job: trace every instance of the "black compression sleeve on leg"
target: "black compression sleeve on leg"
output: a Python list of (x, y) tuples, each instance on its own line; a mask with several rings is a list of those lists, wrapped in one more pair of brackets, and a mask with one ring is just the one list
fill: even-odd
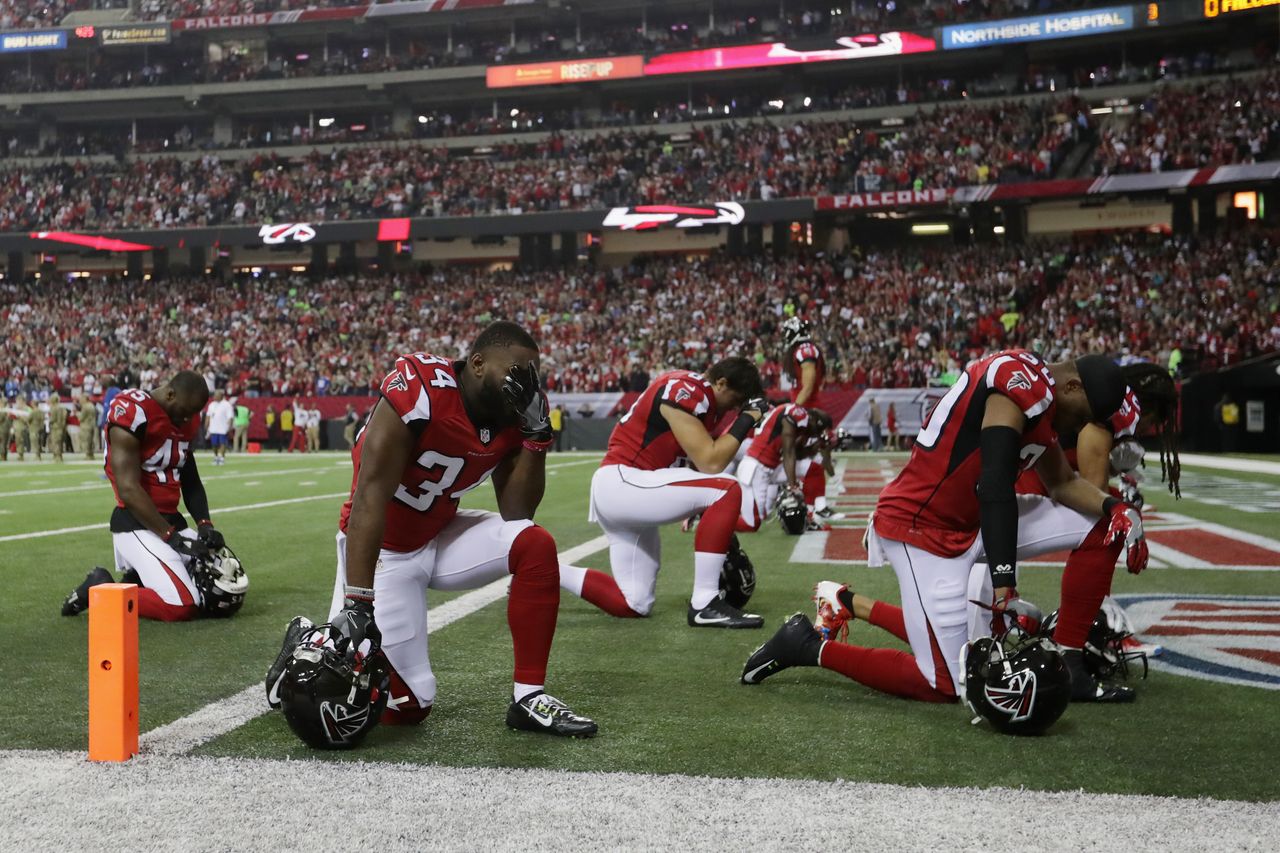
[(1018, 519), (1015, 484), (1019, 469), (1021, 434), (1011, 426), (983, 428), (980, 435), (981, 467), (977, 488), (980, 513), (980, 529), (994, 588), (1016, 586), (1016, 562)]

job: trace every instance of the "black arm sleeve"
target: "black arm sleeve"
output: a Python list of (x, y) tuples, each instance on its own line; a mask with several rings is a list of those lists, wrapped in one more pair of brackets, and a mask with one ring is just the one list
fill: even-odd
[(1018, 474), (1021, 436), (1017, 430), (1007, 426), (984, 428), (980, 433), (981, 467), (977, 490), (980, 512), (980, 529), (994, 588), (1016, 586), (1016, 562), (1018, 514), (1015, 492), (1015, 482)]
[(197, 523), (210, 519), (210, 512), (206, 492), (198, 472), (194, 454), (189, 454), (181, 470), (181, 490), (185, 507)]

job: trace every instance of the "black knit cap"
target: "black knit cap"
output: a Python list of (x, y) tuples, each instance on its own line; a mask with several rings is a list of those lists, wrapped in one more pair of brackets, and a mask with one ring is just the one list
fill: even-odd
[(1120, 366), (1107, 355), (1091, 354), (1074, 360), (1083, 385), (1085, 393), (1092, 411), (1092, 422), (1104, 422), (1111, 418), (1123, 405), (1127, 385)]

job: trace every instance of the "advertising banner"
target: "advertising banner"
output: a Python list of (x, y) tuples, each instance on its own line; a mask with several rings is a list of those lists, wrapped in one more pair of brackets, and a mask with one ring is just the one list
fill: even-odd
[(400, 0), (400, 2), (376, 4), (368, 7), (367, 17), (381, 17), (410, 14), (417, 14), (474, 9), (501, 6), (529, 5), (537, 0)]
[(646, 63), (643, 71), (646, 76), (668, 74), (705, 72), (821, 62), (844, 61), (928, 52), (937, 50), (936, 42), (929, 37), (907, 32), (890, 32), (838, 38), (817, 49), (804, 48), (781, 42), (677, 52), (655, 56)]
[(97, 28), (101, 46), (105, 47), (116, 46), (166, 44), (171, 41), (171, 30), (168, 22), (157, 22), (126, 25), (104, 25)]
[(945, 204), (950, 199), (951, 190), (944, 188), (931, 188), (932, 189), (873, 192), (820, 197), (815, 200), (816, 210), (851, 210)]
[(8, 53), (67, 49), (67, 30), (35, 30), (33, 31), (0, 34), (0, 53)]
[(1038, 15), (1029, 17), (947, 26), (942, 28), (942, 46), (944, 50), (972, 48), (1020, 42), (1048, 40), (1123, 31), (1134, 28), (1133, 6), (1115, 6), (1072, 12)]
[(1280, 5), (1280, 0), (1203, 0), (1203, 15), (1207, 18), (1214, 18), (1224, 14), (1255, 10)]
[(486, 69), (486, 84), (488, 88), (498, 88), (577, 83), (639, 77), (644, 73), (644, 57), (637, 55), (567, 61), (556, 61), (517, 65), (492, 66)]
[(180, 19), (172, 21), (172, 28), (176, 31), (192, 31), (216, 29), (257, 27), (305, 22), (352, 19), (364, 17), (368, 9), (367, 5), (336, 8), (305, 9), (289, 11), (250, 13)]

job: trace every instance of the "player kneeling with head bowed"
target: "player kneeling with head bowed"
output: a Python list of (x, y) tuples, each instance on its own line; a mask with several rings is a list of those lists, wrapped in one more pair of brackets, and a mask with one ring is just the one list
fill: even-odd
[[(240, 610), (249, 584), (242, 566), (211, 521), (208, 500), (190, 446), (199, 433), (199, 414), (210, 397), (204, 378), (192, 371), (182, 371), (154, 391), (126, 390), (114, 397), (106, 414), (106, 471), (117, 501), (110, 520), (116, 568), (122, 572), (122, 582), (139, 584), (139, 616), (162, 621), (186, 621), (200, 616), (227, 617)], [(89, 587), (114, 581), (110, 571), (100, 567), (92, 570), (81, 585), (71, 592), (62, 604), (62, 615), (73, 616), (89, 608)], [(198, 525), (192, 531), (178, 508), (179, 496)]]
[(742, 503), (737, 529), (741, 531), (756, 531), (772, 512), (781, 490), (785, 489), (787, 513), (779, 516), (787, 533), (802, 533), (809, 520), (807, 511), (801, 512), (799, 529), (795, 529), (794, 517), (796, 504), (804, 508), (804, 489), (802, 482), (812, 467), (824, 464), (817, 450), (831, 424), (831, 417), (819, 409), (808, 409), (795, 403), (787, 403), (769, 411), (752, 434), (748, 451), (737, 471), (737, 477), (742, 489)]
[[(478, 336), (467, 359), (459, 361), (418, 353), (402, 356), (381, 384), (380, 397), (352, 450), (355, 469), (351, 497), (342, 510), (337, 537), (337, 577), (328, 628), (317, 634), (303, 616), (288, 625), (282, 652), (266, 674), (268, 701), (274, 708), (283, 703), (291, 726), (310, 744), (348, 746), (329, 737), (335, 713), (354, 722), (368, 708), (367, 726), (379, 716), (387, 723), (416, 723), (427, 717), (437, 693), (428, 653), (428, 590), (470, 590), (511, 575), (506, 615), (514, 647), (514, 691), (505, 721), (513, 728), (566, 736), (594, 736), (598, 726), (543, 690), (559, 605), (559, 569), (556, 545), (550, 534), (531, 520), (545, 488), (545, 453), (552, 439), (546, 395), (539, 388), (537, 344), (524, 329), (511, 322), (495, 322)], [(499, 511), (458, 510), (459, 499), (492, 475)], [(385, 654), (387, 687), (379, 687)], [(324, 687), (301, 687), (323, 676)]]
[[(589, 518), (600, 525), (609, 539), (611, 574), (568, 566), (560, 568), (563, 587), (618, 618), (647, 616), (653, 607), (660, 560), (660, 527), (701, 513), (694, 540), (694, 585), (687, 614), (687, 624), (692, 627), (759, 628), (763, 617), (741, 611), (722, 586), (722, 578), (731, 577), (724, 566), (734, 548), (734, 532), (743, 506), (742, 489), (737, 479), (722, 473), (767, 408), (757, 367), (747, 358), (731, 357), (714, 364), (704, 375), (680, 369), (662, 374), (647, 388), (613, 430), (604, 459), (592, 479)], [(714, 438), (710, 431), (725, 412), (740, 408), (737, 418), (724, 434)]]
[[(1057, 634), (1082, 628), (1081, 643), (1104, 597), (1119, 550), (1127, 551), (1130, 571), (1140, 571), (1146, 564), (1146, 545), (1137, 511), (1077, 476), (1069, 467), (1056, 440), (1057, 432), (1076, 431), (1088, 423), (1109, 420), (1124, 404), (1126, 386), (1119, 368), (1103, 355), (1047, 365), (1030, 352), (1015, 350), (990, 355), (971, 366), (932, 412), (921, 431), (906, 467), (882, 493), (868, 533), (869, 564), (876, 565), (887, 556), (899, 580), (903, 607), (867, 601), (864, 617), (911, 644), (912, 653), (833, 642), (789, 622), (747, 661), (742, 681), (752, 684), (790, 665), (822, 666), (884, 692), (925, 701), (955, 702), (961, 677), (961, 658), (967, 642), (1000, 633), (1010, 614), (1027, 617), (1016, 591), (1016, 559), (1075, 547), (1071, 559), (1099, 569), (1086, 574), (1107, 579), (1106, 586), (1072, 582), (1069, 561)], [(1127, 701), (1133, 695), (1103, 689), (1084, 667), (1081, 648), (1065, 646), (1064, 659), (1071, 674), (1073, 701)], [(1052, 496), (1015, 495), (1014, 484), (1019, 469), (1035, 465)], [(984, 561), (990, 571), (975, 568)]]

